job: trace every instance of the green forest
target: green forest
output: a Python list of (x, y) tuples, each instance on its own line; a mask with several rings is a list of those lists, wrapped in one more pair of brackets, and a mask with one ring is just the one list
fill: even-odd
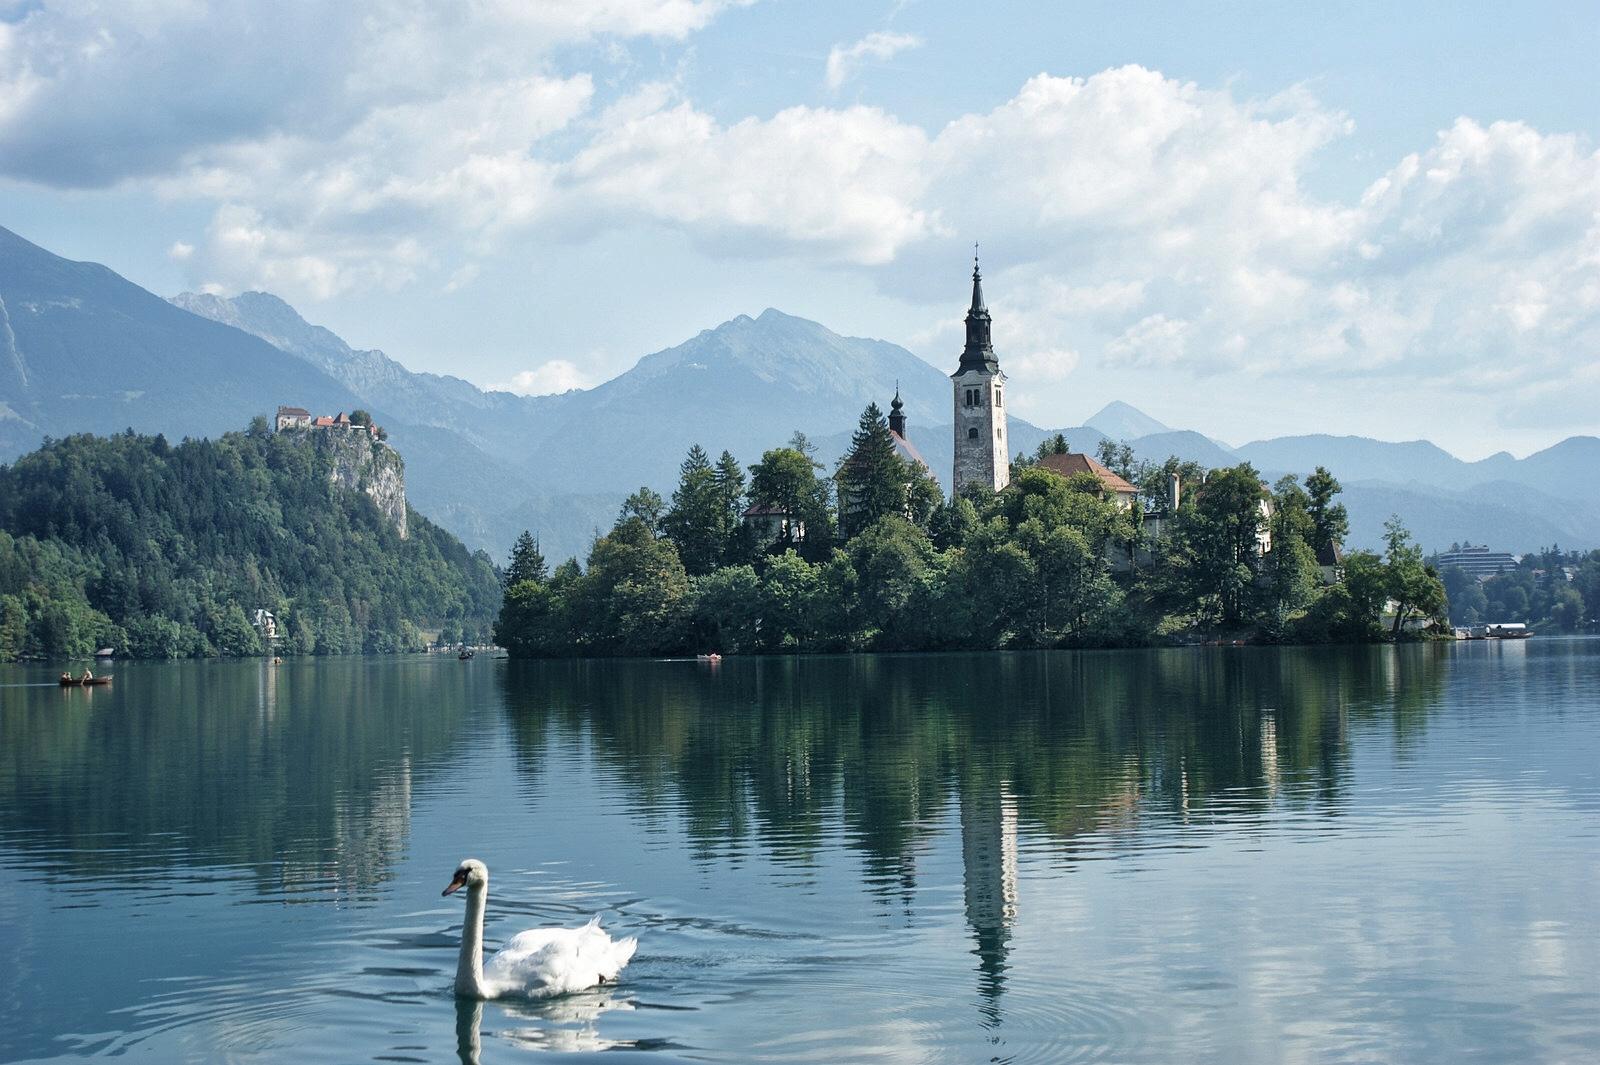
[(1481, 580), (1457, 568), (1445, 568), (1442, 573), (1449, 600), (1450, 618), (1454, 625), (1473, 626), (1488, 623), (1521, 622), (1541, 631), (1575, 633), (1589, 630), (1600, 603), (1600, 550), (1585, 552), (1565, 551), (1555, 546), (1525, 555), (1515, 568)]
[(77, 657), (110, 646), (120, 655), (151, 658), (257, 655), (269, 651), (251, 620), (258, 608), (275, 614), (279, 638), (269, 650), (278, 654), (338, 654), (421, 649), (425, 630), (442, 630), (448, 639), (486, 638), (501, 598), (495, 569), (485, 553), (470, 554), (456, 538), (413, 512), (408, 513), (409, 536), (403, 539), (365, 495), (330, 485), (330, 459), (303, 434), (274, 435), (259, 418), (248, 431), (172, 445), (162, 435), (72, 436), (51, 442), (0, 470), (0, 659)]
[[(1349, 525), (1337, 481), (1323, 468), (1267, 486), (1249, 464), (1209, 471), (1171, 458), (1163, 464), (1137, 463), (1128, 448), (1107, 443), (1100, 458), (1139, 489), (1131, 507), (1120, 503), (1093, 472), (1066, 478), (1038, 464), (1067, 446), (1060, 436), (1013, 463), (1011, 486), (1001, 493), (975, 492), (947, 500), (926, 469), (899, 456), (881, 410), (872, 404), (863, 413), (848, 454), (828, 477), (802, 434), (767, 452), (748, 471), (726, 451), (715, 461), (697, 445), (686, 457), (670, 500), (645, 487), (627, 499), (611, 531), (597, 538), (583, 567), (573, 558), (551, 569), (530, 532), (514, 545), (495, 637), (513, 657), (1110, 646), (1237, 639), (1276, 642), (1365, 642), (1411, 635), (1415, 622), (1443, 623), (1444, 587), (1398, 519), (1389, 522), (1384, 553), (1351, 552), (1326, 577), (1317, 564), (1317, 549), (1342, 540)], [(1187, 487), (1175, 512), (1165, 504), (1173, 474)]]

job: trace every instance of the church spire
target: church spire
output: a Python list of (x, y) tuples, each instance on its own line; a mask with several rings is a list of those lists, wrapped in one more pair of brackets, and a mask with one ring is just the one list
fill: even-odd
[(903, 410), (904, 405), (899, 393), (898, 382), (896, 382), (896, 390), (890, 408), (888, 419), (889, 429), (895, 434), (904, 438), (906, 429), (906, 417)]
[(985, 370), (991, 373), (999, 372), (998, 361), (992, 345), (991, 334), (991, 318), (985, 304), (981, 284), (981, 275), (975, 244), (972, 301), (966, 320), (966, 344), (961, 357), (958, 373), (970, 370)]

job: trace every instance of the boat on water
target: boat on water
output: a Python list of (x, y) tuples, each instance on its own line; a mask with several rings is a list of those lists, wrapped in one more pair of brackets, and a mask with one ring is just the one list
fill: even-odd
[(463, 650), (457, 655), (459, 661), (467, 661), (473, 658), (474, 652), (470, 650)]
[(113, 675), (104, 675), (85, 679), (81, 677), (63, 677), (58, 679), (59, 687), (82, 687), (107, 686), (112, 683)]
[(700, 654), (696, 655), (696, 661), (703, 662), (720, 662), (723, 656), (719, 653), (711, 653), (709, 654)]
[(1526, 639), (1532, 637), (1533, 631), (1524, 623), (1494, 623), (1474, 626), (1457, 630), (1457, 638), (1468, 640), (1511, 639)]

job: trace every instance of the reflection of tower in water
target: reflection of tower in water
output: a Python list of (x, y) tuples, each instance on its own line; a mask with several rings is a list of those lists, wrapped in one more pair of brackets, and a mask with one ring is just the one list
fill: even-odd
[(982, 1010), (991, 1026), (1000, 1022), (999, 996), (1003, 993), (1009, 943), (1017, 912), (1017, 807), (1015, 798), (1004, 783), (981, 779), (969, 782), (962, 790), (960, 807), (966, 919), (975, 939)]
[(1268, 797), (1277, 795), (1281, 781), (1278, 754), (1277, 725), (1275, 711), (1265, 710), (1260, 719), (1259, 742), (1261, 769)]
[(277, 673), (269, 658), (261, 661), (257, 683), (258, 715), (261, 721), (269, 723), (275, 718), (277, 709)]

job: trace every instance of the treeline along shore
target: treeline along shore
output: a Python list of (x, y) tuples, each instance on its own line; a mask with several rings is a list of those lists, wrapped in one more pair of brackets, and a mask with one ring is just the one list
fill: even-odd
[(1446, 601), (1441, 581), (1398, 519), (1390, 521), (1383, 553), (1339, 550), (1348, 525), (1338, 482), (1322, 468), (1266, 486), (1250, 464), (1209, 470), (1173, 458), (1162, 464), (1136, 463), (1126, 449), (1108, 444), (1095, 461), (1062, 462), (1067, 446), (1059, 437), (1012, 464), (1010, 485), (998, 493), (974, 488), (947, 500), (925, 466), (904, 454), (880, 409), (869, 405), (837, 470), (827, 477), (800, 433), (746, 470), (726, 451), (714, 462), (698, 445), (689, 451), (670, 500), (645, 487), (628, 498), (611, 530), (596, 538), (583, 568), (572, 558), (551, 569), (528, 532), (513, 547), (495, 639), (514, 657), (1134, 646), (1215, 640), (1298, 643), (1363, 642), (1418, 636), (1418, 628), (1444, 623)]
[(383, 652), (421, 649), (430, 633), (471, 641), (486, 638), (501, 598), (495, 568), (485, 553), (470, 553), (456, 538), (406, 507), (400, 455), (367, 434), (273, 433), (265, 419), (257, 419), (247, 431), (171, 445), (164, 437), (126, 433), (107, 438), (85, 434), (52, 441), (0, 470), (0, 660), (78, 657), (109, 647), (119, 656), (154, 658)]

